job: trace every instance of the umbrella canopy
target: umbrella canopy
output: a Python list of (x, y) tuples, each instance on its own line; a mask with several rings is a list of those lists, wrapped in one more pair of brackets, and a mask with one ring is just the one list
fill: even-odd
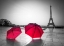
[(29, 24), (25, 26), (25, 33), (31, 37), (34, 38), (41, 38), (42, 34), (44, 33), (42, 28), (40, 27), (41, 26), (35, 23), (29, 23)]
[(22, 33), (20, 27), (12, 27), (11, 29), (7, 31), (7, 37), (6, 35), (7, 39), (14, 39), (19, 35)]

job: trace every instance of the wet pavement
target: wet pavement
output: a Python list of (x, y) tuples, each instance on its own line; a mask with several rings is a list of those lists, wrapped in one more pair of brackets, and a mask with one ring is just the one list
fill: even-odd
[(54, 28), (49, 28), (45, 30), (44, 29), (44, 33), (41, 38), (42, 39), (32, 39), (31, 37), (26, 34), (25, 33), (25, 29), (21, 27), (21, 29), (22, 33), (15, 39), (17, 40), (8, 40), (6, 39), (6, 35), (7, 31), (12, 27), (0, 27), (0, 46), (64, 46), (64, 29), (54, 29), (56, 28), (52, 29)]

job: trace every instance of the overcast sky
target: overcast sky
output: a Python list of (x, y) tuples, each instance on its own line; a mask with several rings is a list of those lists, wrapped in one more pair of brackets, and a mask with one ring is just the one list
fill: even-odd
[(3, 1), (5, 0), (0, 0), (0, 19), (6, 19), (10, 21), (14, 24), (23, 25), (25, 25), (29, 23), (36, 23), (40, 25), (47, 25), (49, 21), (50, 13), (50, 4), (52, 7), (52, 14), (53, 20), (56, 26), (57, 25), (64, 25), (64, 1), (62, 0), (32, 0), (34, 1), (30, 0), (25, 0), (27, 1), (23, 0), (15, 0), (17, 1), (13, 0), (7, 0)]

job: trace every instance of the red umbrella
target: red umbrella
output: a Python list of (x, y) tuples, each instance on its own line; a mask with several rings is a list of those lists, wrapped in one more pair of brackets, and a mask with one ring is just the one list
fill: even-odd
[(19, 35), (22, 33), (20, 27), (12, 27), (11, 29), (7, 31), (7, 37), (6, 35), (7, 39), (14, 39)]
[(29, 23), (29, 24), (25, 26), (25, 33), (29, 35), (30, 37), (35, 38), (41, 38), (42, 34), (44, 33), (41, 27), (39, 27), (41, 26), (35, 23)]

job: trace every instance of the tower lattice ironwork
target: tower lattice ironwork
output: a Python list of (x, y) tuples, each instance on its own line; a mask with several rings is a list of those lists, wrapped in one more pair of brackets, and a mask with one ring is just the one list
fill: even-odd
[(52, 14), (52, 6), (50, 4), (50, 17), (49, 22), (47, 26), (48, 28), (51, 24), (54, 28), (55, 26), (55, 25), (53, 21)]

